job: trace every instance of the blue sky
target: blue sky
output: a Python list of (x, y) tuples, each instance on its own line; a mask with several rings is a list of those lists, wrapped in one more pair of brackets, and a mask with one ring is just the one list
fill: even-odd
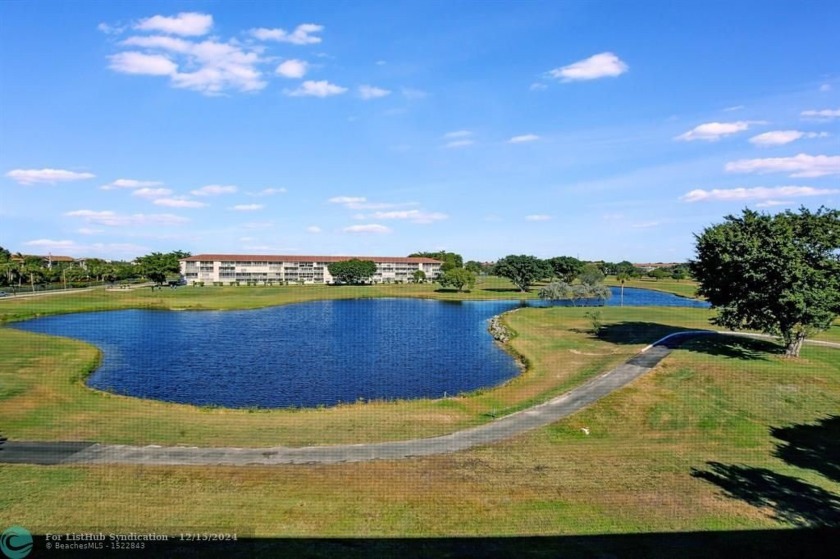
[(446, 249), (476, 260), (494, 260), (509, 253), (636, 261), (681, 261), (693, 256), (693, 234), (746, 206), (773, 212), (804, 205), (838, 207), (840, 191), (840, 4), (826, 1), (722, 2), (219, 2), (66, 2), (11, 0), (0, 5), (0, 245), (15, 252), (122, 259), (157, 251), (311, 254), (406, 255), (413, 251)]

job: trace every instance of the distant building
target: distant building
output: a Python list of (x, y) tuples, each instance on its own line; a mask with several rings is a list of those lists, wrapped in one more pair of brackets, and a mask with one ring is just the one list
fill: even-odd
[(634, 264), (635, 267), (640, 269), (644, 272), (649, 272), (655, 269), (662, 268), (669, 268), (681, 265), (680, 263), (664, 263), (658, 262), (656, 263), (638, 263)]
[(354, 258), (373, 261), (376, 265), (376, 272), (372, 279), (376, 283), (404, 282), (413, 279), (413, 274), (419, 270), (424, 272), (427, 279), (434, 279), (439, 275), (442, 262), (434, 259), (421, 257), (388, 257), (332, 256), (270, 255), (202, 254), (180, 259), (181, 275), (189, 285), (196, 282), (230, 284), (237, 282), (326, 284), (333, 283), (333, 278), (328, 269), (330, 263), (349, 260)]

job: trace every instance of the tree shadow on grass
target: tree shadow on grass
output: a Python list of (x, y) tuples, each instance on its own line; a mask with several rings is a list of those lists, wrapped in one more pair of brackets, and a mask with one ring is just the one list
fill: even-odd
[(780, 428), (775, 427), (770, 430), (772, 436), (783, 442), (778, 445), (773, 455), (790, 464), (801, 468), (813, 470), (836, 482), (840, 483), (840, 415), (833, 415), (822, 419), (813, 424), (801, 424)]
[(710, 482), (720, 487), (728, 497), (742, 500), (753, 506), (761, 508), (773, 508), (775, 519), (801, 527), (840, 527), (840, 497), (828, 491), (793, 477), (776, 473), (770, 470), (739, 465), (728, 465), (717, 462), (708, 462), (709, 470), (693, 469), (691, 475)]
[[(768, 355), (781, 353), (784, 349), (774, 342), (767, 340), (735, 336), (717, 335), (712, 334), (695, 337), (687, 335), (685, 336), (676, 336), (663, 344), (672, 348), (678, 347), (689, 351), (744, 360), (766, 360)], [(639, 321), (625, 321), (602, 326), (597, 338), (616, 344), (631, 344), (652, 343), (666, 336), (695, 331), (691, 329), (656, 323)]]

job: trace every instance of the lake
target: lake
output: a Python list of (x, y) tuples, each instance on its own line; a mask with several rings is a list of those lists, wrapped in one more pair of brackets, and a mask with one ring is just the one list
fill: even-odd
[[(417, 299), (361, 299), (316, 301), (254, 310), (230, 311), (173, 311), (127, 310), (48, 316), (12, 325), (17, 329), (81, 339), (98, 347), (104, 352), (101, 366), (88, 378), (88, 386), (115, 393), (172, 402), (240, 408), (251, 407), (272, 408), (329, 406), (358, 400), (439, 397), (496, 385), (514, 377), (519, 371), (516, 362), (493, 341), (486, 328), (489, 317), (524, 304), (514, 300), (452, 302)], [(625, 288), (624, 306), (708, 306), (702, 302), (647, 290)], [(607, 305), (619, 305), (618, 288)], [(543, 305), (538, 300), (527, 304)]]

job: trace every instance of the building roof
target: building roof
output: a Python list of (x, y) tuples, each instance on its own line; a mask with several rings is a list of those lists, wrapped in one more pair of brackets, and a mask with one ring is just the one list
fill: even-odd
[(180, 260), (189, 262), (206, 261), (252, 261), (275, 262), (321, 262), (330, 263), (344, 261), (352, 259), (367, 260), (384, 263), (443, 264), (439, 260), (423, 257), (390, 257), (368, 256), (323, 256), (301, 255), (265, 255), (243, 254), (197, 254)]

